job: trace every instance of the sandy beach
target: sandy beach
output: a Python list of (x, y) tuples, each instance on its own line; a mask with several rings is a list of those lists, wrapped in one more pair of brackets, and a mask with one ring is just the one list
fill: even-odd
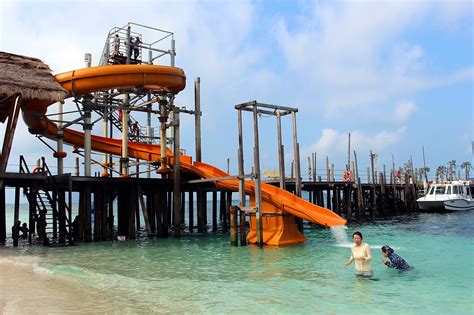
[[(0, 259), (0, 308), (4, 314), (20, 314), (33, 313), (37, 314), (64, 313), (87, 313), (91, 309), (97, 310), (97, 303), (94, 303), (97, 297), (92, 298), (96, 293), (83, 289), (75, 287), (53, 275), (45, 269), (26, 263), (15, 263), (6, 259)], [(102, 311), (106, 312), (107, 308)]]

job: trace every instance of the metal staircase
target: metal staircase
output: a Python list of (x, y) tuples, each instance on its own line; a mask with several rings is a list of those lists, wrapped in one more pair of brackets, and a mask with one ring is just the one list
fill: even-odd
[[(30, 205), (34, 205), (34, 212), (30, 213), (36, 225), (36, 235), (43, 244), (48, 245), (53, 242), (58, 243), (63, 243), (67, 241), (72, 244), (72, 224), (70, 216), (70, 207), (64, 199), (59, 191), (59, 186), (46, 163), (44, 158), (41, 158), (41, 164), (34, 168), (31, 173), (23, 156), (20, 156), (20, 173), (27, 174), (37, 174), (46, 176), (46, 185), (49, 189), (37, 186), (36, 181), (32, 181), (28, 188), (26, 195)], [(30, 226), (30, 233), (34, 233), (35, 229)], [(59, 212), (58, 207), (64, 210)], [(61, 225), (61, 221), (65, 223)]]
[[(103, 118), (106, 106), (115, 105), (118, 107), (121, 105), (116, 99), (108, 97), (111, 94), (104, 92), (94, 92), (94, 98), (95, 102), (98, 106), (93, 111)], [(136, 142), (146, 142), (146, 131), (133, 116), (129, 115), (129, 139)], [(111, 123), (122, 133), (122, 123), (121, 114), (119, 109), (107, 113), (108, 118)], [(117, 104), (110, 104), (115, 103)]]

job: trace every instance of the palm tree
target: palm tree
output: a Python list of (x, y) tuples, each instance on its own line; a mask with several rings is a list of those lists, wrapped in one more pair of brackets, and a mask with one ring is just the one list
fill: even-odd
[(439, 165), (436, 171), (436, 181), (444, 180), (445, 177), (447, 172), (447, 167), (443, 165), (440, 166)]
[(452, 161), (448, 162), (449, 167), (448, 171), (448, 176), (447, 180), (454, 180), (454, 179), (456, 172), (456, 160), (450, 160)]
[(427, 173), (430, 172), (430, 168), (426, 166), (419, 169), (420, 176), (424, 177), (427, 181)]
[(471, 162), (463, 162), (460, 167), (461, 167), (461, 168), (465, 174), (465, 179), (468, 180), (469, 178), (470, 171), (472, 168)]

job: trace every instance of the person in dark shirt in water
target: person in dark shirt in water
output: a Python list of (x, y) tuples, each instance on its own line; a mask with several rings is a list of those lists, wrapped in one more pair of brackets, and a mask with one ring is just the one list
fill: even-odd
[(394, 253), (394, 251), (390, 246), (386, 245), (385, 245), (381, 248), (383, 256), (387, 257), (389, 259), (383, 259), (383, 261), (382, 261), (386, 266), (390, 268), (406, 270), (411, 268), (409, 264), (402, 258), (398, 255)]

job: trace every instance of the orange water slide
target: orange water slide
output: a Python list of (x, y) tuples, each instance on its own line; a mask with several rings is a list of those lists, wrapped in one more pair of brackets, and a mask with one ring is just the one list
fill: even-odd
[[(164, 90), (175, 94), (184, 89), (186, 77), (183, 70), (175, 67), (151, 65), (109, 65), (82, 69), (59, 74), (55, 78), (68, 92), (68, 97), (110, 89), (125, 90), (135, 88), (155, 91)], [(297, 230), (294, 220), (294, 216), (328, 227), (347, 224), (345, 220), (329, 210), (310, 203), (286, 191), (272, 185), (262, 184), (262, 188), (264, 243), (278, 245), (303, 242), (306, 238)], [(31, 133), (44, 135), (52, 139), (56, 139), (57, 129), (55, 124), (48, 120), (45, 114), (49, 104), (33, 100), (25, 104), (23, 108), (23, 117)], [(210, 165), (204, 163), (192, 162), (191, 157), (183, 156), (181, 160), (181, 166), (183, 170), (193, 173), (203, 178), (211, 178), (228, 176), (228, 174)], [(128, 151), (130, 157), (153, 161), (158, 160), (160, 156), (160, 146), (133, 142), (129, 142)], [(121, 140), (104, 138), (99, 136), (92, 136), (92, 149), (98, 151), (117, 155), (121, 155)], [(64, 142), (81, 147), (85, 144), (83, 133), (68, 129), (64, 129)], [(217, 187), (238, 191), (239, 182), (235, 179), (221, 180), (215, 182)], [(248, 236), (249, 242), (256, 243), (255, 222), (254, 216), (251, 220), (251, 230)], [(254, 182), (246, 182), (245, 192), (252, 197), (255, 191)], [(167, 149), (168, 156), (172, 158), (172, 151)], [(251, 204), (255, 201), (251, 198)]]
[[(263, 239), (265, 244), (276, 245), (281, 245), (305, 242), (306, 238), (297, 229), (293, 216), (328, 227), (345, 225), (347, 221), (333, 212), (327, 209), (308, 202), (287, 191), (275, 186), (263, 183), (261, 186), (262, 195), (263, 231)], [(230, 176), (227, 173), (208, 164), (197, 162), (192, 164), (182, 161), (181, 164), (183, 168), (203, 178), (212, 178)], [(239, 182), (236, 178), (227, 180), (220, 180), (215, 183), (218, 188), (223, 188), (235, 191), (239, 191)], [(249, 243), (257, 243), (257, 238), (255, 217), (251, 217), (248, 239)], [(254, 206), (255, 185), (253, 181), (245, 181), (245, 193), (250, 196), (250, 205)]]

